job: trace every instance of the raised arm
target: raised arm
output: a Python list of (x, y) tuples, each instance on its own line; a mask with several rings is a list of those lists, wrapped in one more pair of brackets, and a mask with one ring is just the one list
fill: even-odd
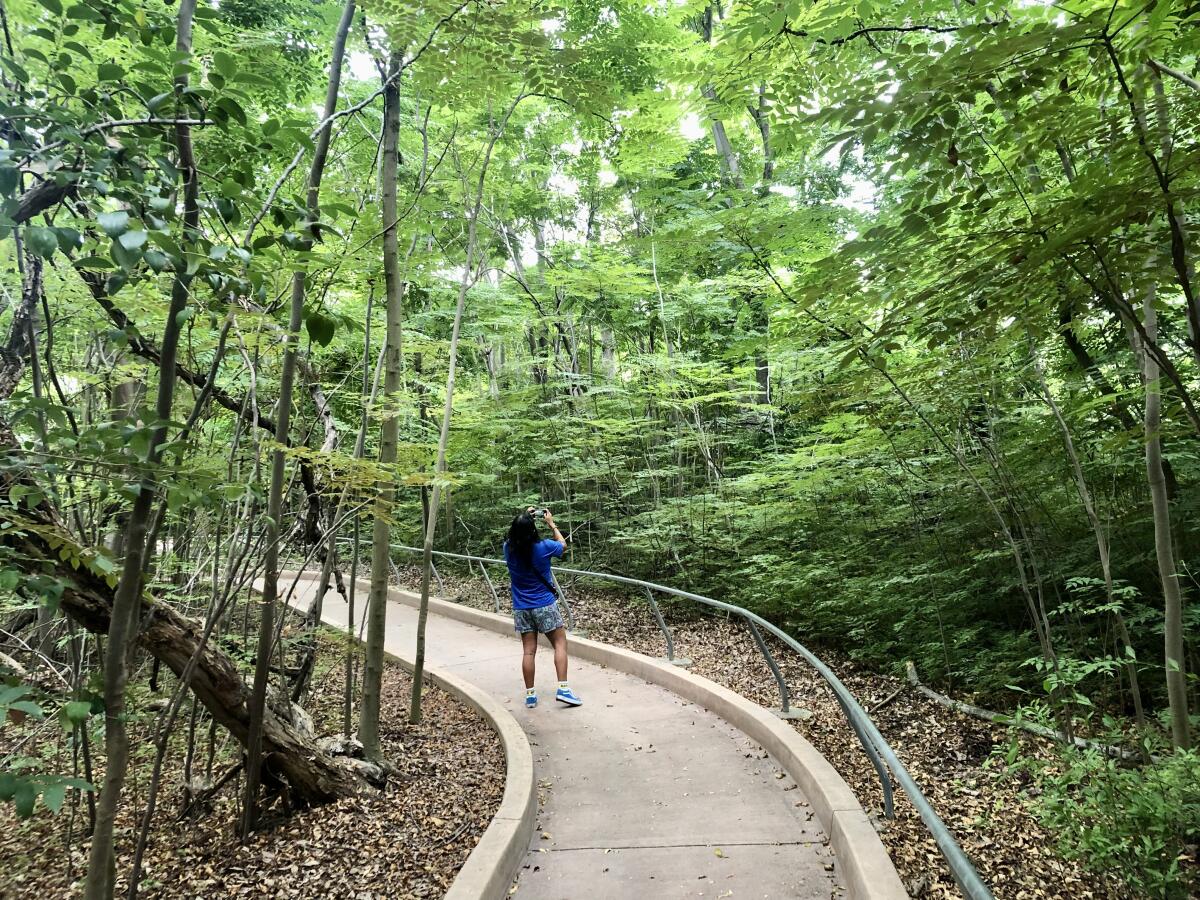
[(565, 547), (567, 541), (562, 534), (555, 523), (550, 509), (546, 509), (543, 516), (544, 521), (548, 525), (552, 532), (553, 538)]

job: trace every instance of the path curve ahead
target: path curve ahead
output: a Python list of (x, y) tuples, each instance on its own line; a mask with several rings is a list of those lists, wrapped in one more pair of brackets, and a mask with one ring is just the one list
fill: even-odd
[[(533, 710), (524, 709), (519, 641), (430, 612), (427, 627), (427, 664), (478, 685), (508, 708), (529, 736), (541, 803), (532, 841), (520, 872), (516, 897), (532, 900), (574, 900), (600, 898), (829, 898), (845, 896), (828, 840), (801, 791), (755, 742), (714, 714), (658, 686), (600, 665), (572, 658), (569, 680), (585, 705), (571, 709), (553, 701), (556, 679), (547, 643), (539, 646), (537, 676), (540, 704)], [(387, 609), (386, 650), (409, 658), (414, 651), (417, 610), (393, 599)], [(346, 605), (332, 589), (324, 597), (322, 618), (328, 625), (346, 627)], [(289, 603), (307, 609), (318, 586), (315, 580), (301, 578)], [(358, 595), (365, 606), (366, 586), (360, 580)], [(392, 596), (407, 594), (392, 587)]]

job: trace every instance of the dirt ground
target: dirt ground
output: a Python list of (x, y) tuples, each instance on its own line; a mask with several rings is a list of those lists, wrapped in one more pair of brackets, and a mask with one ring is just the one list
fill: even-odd
[[(442, 896), (498, 809), (504, 786), (505, 756), (498, 738), (476, 712), (435, 687), (426, 686), (421, 725), (406, 724), (411, 678), (396, 665), (386, 668), (381, 735), (386, 755), (399, 771), (383, 792), (372, 791), (282, 819), (241, 845), (236, 836), (241, 782), (237, 777), (198, 809), (180, 819), (183, 796), (183, 740), (189, 716), (181, 714), (164, 772), (155, 824), (144, 862), (140, 898), (250, 897), (297, 898), (427, 898)], [(16, 820), (11, 804), (0, 805), (0, 897), (43, 900), (81, 896), (88, 849), (86, 801), (70, 797), (56, 816), (40, 805), (31, 820)], [(156, 717), (149, 707), (156, 698), (143, 688), (132, 694), (141, 711), (131, 725), (135, 747), (123, 811), (117, 825), (117, 896), (126, 892), (136, 826), (131, 811), (142, 808), (153, 755), (151, 733)], [(305, 704), (319, 736), (341, 734), (343, 653), (341, 645), (325, 639), (321, 648), (313, 689)], [(0, 731), (0, 758), (11, 753), (49, 757), (51, 771), (70, 772), (71, 754), (58, 723), (27, 720), (21, 728), (10, 724)], [(214, 782), (233, 767), (237, 757), (231, 741), (218, 730), (212, 770)], [(209, 725), (201, 723), (194, 774), (207, 770)]]

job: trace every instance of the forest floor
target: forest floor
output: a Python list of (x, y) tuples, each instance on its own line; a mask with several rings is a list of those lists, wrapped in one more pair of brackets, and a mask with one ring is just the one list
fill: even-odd
[[(1055, 838), (1035, 817), (1027, 780), (1004, 775), (1002, 760), (993, 756), (1011, 746), (1010, 730), (945, 709), (918, 694), (904, 680), (864, 669), (839, 653), (821, 650), (822, 657), (866, 709), (999, 900), (1034, 900), (1038, 898), (1121, 900), (1135, 896), (1112, 874), (1095, 873), (1055, 853)], [(920, 900), (945, 900), (962, 896), (929, 833), (899, 788), (895, 793), (895, 820), (884, 819), (879, 779), (848, 725), (832, 692), (808, 665), (778, 644), (770, 647), (789, 685), (792, 705), (812, 712), (811, 720), (790, 723), (826, 756), (856, 793), (878, 830), (911, 896)], [(692, 659), (691, 671), (726, 686), (764, 706), (778, 708), (780, 698), (773, 677), (747, 628), (721, 616), (695, 615), (692, 605), (660, 604), (674, 635), (676, 656)], [(665, 642), (645, 601), (588, 585), (563, 582), (578, 626), (592, 639), (617, 644), (655, 657), (665, 655)], [(494, 601), (484, 582), (442, 571), (447, 598), (493, 612)], [(1020, 734), (1021, 753), (1049, 758), (1047, 743)], [(419, 590), (419, 570), (411, 566), (400, 571), (402, 585)]]
[[(385, 667), (381, 737), (387, 758), (399, 769), (386, 788), (299, 813), (257, 833), (244, 846), (236, 838), (241, 780), (236, 778), (197, 813), (180, 820), (184, 781), (182, 739), (174, 740), (164, 768), (155, 827), (145, 854), (141, 898), (191, 898), (203, 896), (294, 898), (441, 898), (498, 809), (505, 782), (505, 755), (498, 737), (475, 711), (432, 685), (425, 688), (422, 724), (413, 727), (406, 722), (411, 679), (397, 664)], [(69, 801), (56, 816), (39, 805), (31, 820), (16, 820), (11, 804), (0, 804), (0, 898), (80, 897), (89, 844), (79, 831), (87, 825), (86, 805)], [(122, 813), (117, 824), (117, 896), (124, 896), (134, 843), (132, 810), (142, 808), (153, 759), (152, 729), (156, 723), (143, 682), (134, 696), (142, 711), (131, 722), (134, 753)], [(322, 639), (313, 688), (305, 704), (319, 736), (341, 734), (344, 644)], [(0, 759), (12, 753), (50, 758), (52, 771), (70, 771), (70, 751), (57, 721), (50, 717), (45, 723), (0, 729)], [(233, 762), (237, 748), (219, 731), (212, 773), (218, 778)], [(207, 769), (208, 726), (198, 740), (196, 771)], [(187, 717), (182, 710), (176, 732), (187, 733)], [(162, 695), (168, 695), (174, 683), (166, 679)]]

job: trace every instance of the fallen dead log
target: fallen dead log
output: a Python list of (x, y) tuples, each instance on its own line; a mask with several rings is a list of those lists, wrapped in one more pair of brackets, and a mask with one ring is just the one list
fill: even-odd
[(37, 609), (31, 606), (19, 610), (2, 626), (0, 626), (0, 632), (4, 632), (7, 635), (18, 635), (26, 628), (34, 624), (37, 619)]
[[(190, 678), (190, 689), (215, 720), (245, 746), (249, 726), (251, 690), (230, 658), (213, 644), (203, 641), (204, 625), (151, 598), (143, 596), (137, 637), (140, 647), (180, 676), (194, 654), (198, 657)], [(113, 604), (113, 590), (106, 576), (95, 569), (96, 551), (80, 546), (43, 504), (38, 510), (10, 517), (3, 539), (23, 568), (52, 575), (64, 586), (59, 608), (87, 631), (104, 634), (108, 630)], [(325, 803), (353, 793), (368, 784), (354, 764), (327, 755), (312, 736), (306, 734), (268, 705), (264, 715), (263, 753), (267, 768), (288, 784), (292, 798), (306, 805)]]
[[(921, 681), (912, 661), (906, 661), (906, 672), (909, 683), (924, 696), (943, 707), (990, 723), (1017, 728), (1033, 735), (1060, 743), (1067, 743), (1065, 737), (1054, 729), (1035, 723), (1023, 721), (1002, 713), (989, 710), (951, 698), (930, 688)], [(1143, 754), (1138, 751), (1107, 744), (1086, 738), (1074, 737), (1071, 742), (1079, 749), (1100, 751), (1103, 755), (1126, 762), (1137, 763), (1144, 761)]]
[(9, 669), (17, 676), (23, 678), (27, 677), (29, 673), (27, 669), (20, 663), (12, 657), (5, 653), (0, 652), (0, 665)]

